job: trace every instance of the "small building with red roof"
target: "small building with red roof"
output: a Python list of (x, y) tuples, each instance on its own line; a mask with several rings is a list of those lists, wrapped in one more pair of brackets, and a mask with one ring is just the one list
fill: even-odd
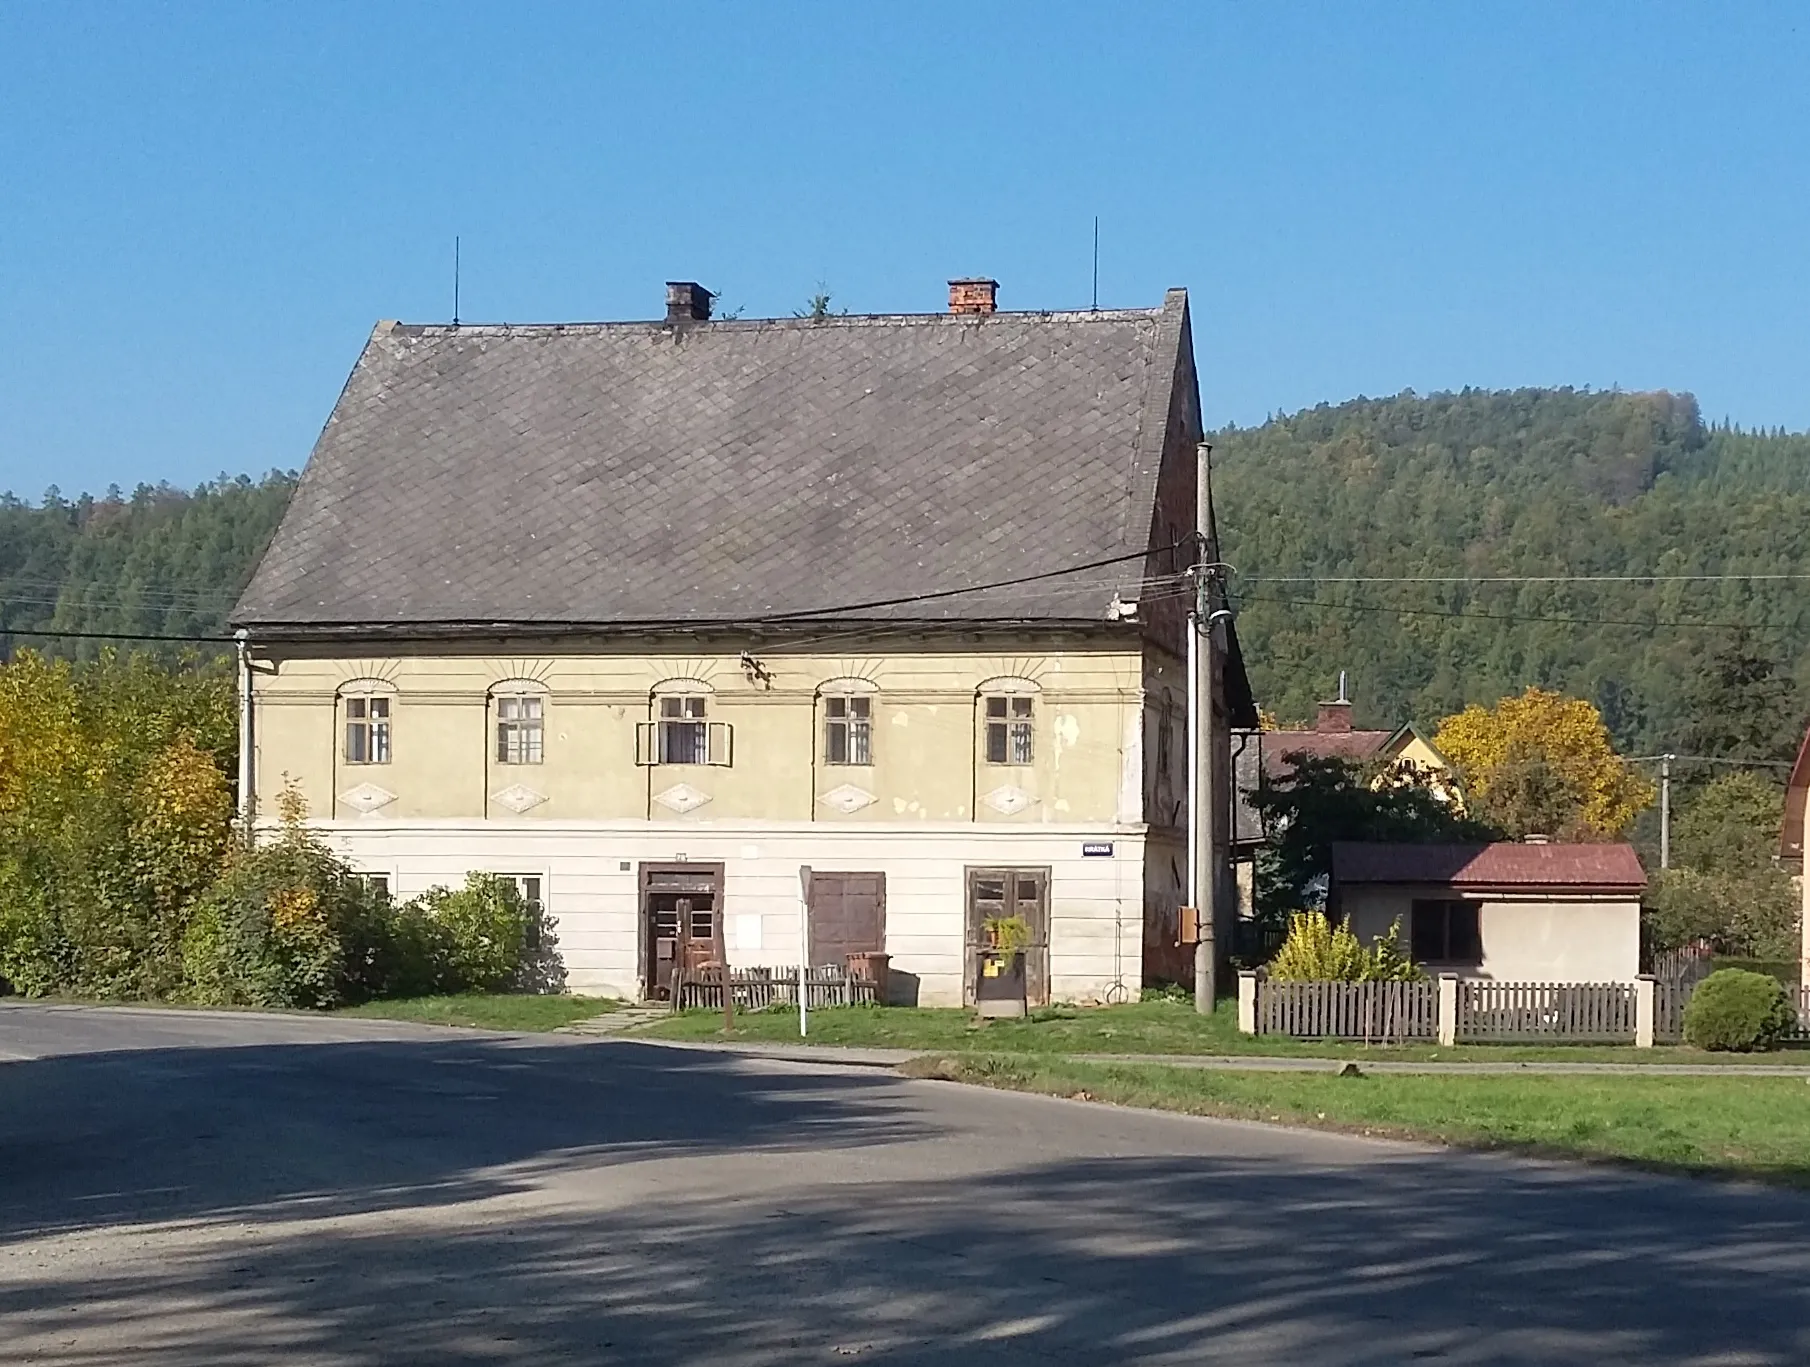
[(1631, 982), (1640, 972), (1640, 910), (1647, 879), (1636, 853), (1628, 844), (1572, 844), (1534, 841), (1475, 844), (1333, 843), (1330, 909), (1368, 943), (1384, 937), (1398, 921), (1403, 945), (1426, 971), (1517, 982)]

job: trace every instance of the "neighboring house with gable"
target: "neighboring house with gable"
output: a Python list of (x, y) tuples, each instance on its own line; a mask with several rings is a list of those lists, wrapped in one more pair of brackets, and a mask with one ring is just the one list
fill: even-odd
[(1640, 973), (1641, 903), (1647, 880), (1635, 851), (1628, 844), (1571, 844), (1536, 841), (1475, 844), (1334, 843), (1328, 909), (1333, 918), (1346, 918), (1357, 936), (1372, 943), (1398, 925), (1403, 947), (1427, 970), (1502, 981), (1560, 983), (1632, 982)]
[[(251, 801), (264, 821), (287, 783), (347, 860), (401, 898), (480, 870), (512, 876), (550, 912), (574, 988), (657, 997), (669, 983), (682, 920), (703, 944), (721, 925), (734, 965), (796, 964), (803, 899), (816, 963), (871, 949), (891, 954), (895, 980), (926, 1005), (963, 1002), (983, 921), (1017, 913), (1031, 924), (1031, 998), (1136, 1000), (1147, 948), (1172, 940), (1186, 858), (1184, 608), (1201, 414), (1185, 291), (1148, 310), (997, 313), (993, 281), (952, 281), (948, 314), (716, 321), (698, 285), (670, 284), (664, 320), (610, 324), (470, 326), (378, 324), (337, 402), (284, 519), (232, 618), (249, 635)], [(1210, 752), (1229, 791), (1228, 726), (1256, 723), (1234, 637), (1219, 680)]]

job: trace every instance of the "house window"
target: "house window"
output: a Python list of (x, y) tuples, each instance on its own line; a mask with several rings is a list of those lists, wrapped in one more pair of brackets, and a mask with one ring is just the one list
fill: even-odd
[(1411, 953), (1415, 962), (1436, 964), (1477, 965), (1482, 958), (1478, 902), (1462, 900), (1416, 900), (1411, 905)]
[(353, 764), (387, 764), (391, 759), (390, 698), (382, 696), (359, 696), (345, 698), (345, 760)]
[(1166, 698), (1161, 707), (1158, 720), (1156, 765), (1158, 774), (1165, 776), (1171, 773), (1171, 751), (1173, 739), (1173, 720), (1172, 709)]
[(537, 695), (498, 695), (497, 700), (496, 755), (498, 764), (540, 764), (543, 758), (543, 699)]
[(670, 696), (660, 698), (660, 719), (658, 725), (658, 763), (700, 765), (708, 763), (708, 729), (706, 721), (706, 699), (701, 696)]
[(367, 893), (383, 901), (388, 901), (391, 895), (391, 885), (389, 873), (353, 872), (351, 876), (354, 883)]
[(829, 764), (866, 766), (872, 764), (871, 699), (865, 696), (826, 696), (824, 700), (825, 716), (825, 762)]
[(504, 873), (497, 876), (513, 884), (517, 890), (527, 914), (526, 948), (540, 949), (542, 924), (545, 910), (543, 891), (543, 877), (539, 874), (516, 874)]
[(1027, 695), (986, 698), (986, 757), (989, 764), (1030, 765), (1033, 757), (1033, 699)]

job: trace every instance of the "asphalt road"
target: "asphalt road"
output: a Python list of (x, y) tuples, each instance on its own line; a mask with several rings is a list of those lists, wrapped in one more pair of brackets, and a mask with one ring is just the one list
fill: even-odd
[(0, 1008), (0, 1362), (77, 1364), (406, 1363), (1017, 1364), (1801, 1364), (1810, 1361), (1810, 1201), (1792, 1194), (1501, 1159), (903, 1080), (882, 1072), (785, 1063), (617, 1042), (500, 1037), (344, 1020), (14, 1006)]

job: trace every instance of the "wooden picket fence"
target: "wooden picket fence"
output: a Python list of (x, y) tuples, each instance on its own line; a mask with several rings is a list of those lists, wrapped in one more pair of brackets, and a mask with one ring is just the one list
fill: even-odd
[[(797, 1005), (800, 972), (796, 966), (784, 967), (755, 967), (731, 970), (730, 983), (736, 1007), (746, 1010), (760, 1010), (783, 1004)], [(876, 984), (871, 980), (852, 977), (842, 965), (826, 965), (804, 969), (806, 1006), (812, 1009), (870, 1003), (876, 1000)], [(722, 969), (709, 966), (687, 972), (678, 992), (678, 1004), (682, 1009), (723, 1007)]]
[(1457, 1038), (1462, 1041), (1526, 1041), (1631, 1042), (1636, 1034), (1636, 989), (1632, 983), (1587, 983), (1583, 984), (1513, 983), (1466, 979), (1458, 983)]
[(1259, 1033), (1290, 1035), (1299, 1037), (1390, 1042), (1437, 1038), (1437, 985), (1432, 982), (1263, 982), (1258, 984), (1256, 1028)]

